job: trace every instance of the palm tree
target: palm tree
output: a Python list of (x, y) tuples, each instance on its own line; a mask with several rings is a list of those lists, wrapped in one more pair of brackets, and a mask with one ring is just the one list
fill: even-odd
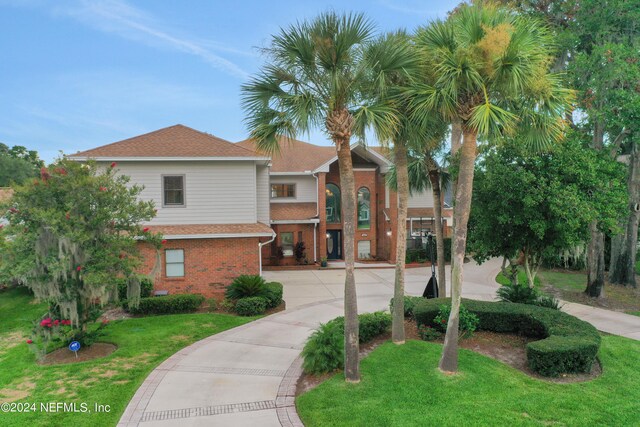
[[(269, 60), (260, 73), (243, 86), (243, 106), (247, 115), (246, 122), (259, 150), (272, 153), (280, 149), (276, 137), (283, 135), (293, 139), (299, 133), (305, 133), (314, 128), (321, 128), (335, 144), (339, 166), (342, 195), (345, 271), (345, 376), (346, 382), (359, 382), (359, 362), (357, 300), (354, 276), (354, 239), (356, 215), (356, 193), (350, 147), (351, 137), (373, 123), (380, 138), (385, 139), (391, 134), (397, 122), (393, 109), (386, 105), (370, 102), (365, 94), (375, 81), (385, 79), (373, 74), (371, 61), (381, 61), (373, 52), (364, 55), (373, 36), (373, 25), (361, 14), (340, 15), (333, 12), (327, 12), (310, 21), (299, 22), (283, 30), (272, 38), (270, 47), (264, 49)], [(385, 67), (378, 67), (378, 72), (386, 72), (396, 65), (387, 61)]]
[[(412, 120), (403, 98), (406, 89), (412, 80), (412, 74), (418, 71), (419, 58), (409, 36), (403, 31), (383, 35), (371, 45), (365, 54), (368, 58), (378, 58), (371, 61), (373, 78), (369, 87), (371, 99), (375, 99), (377, 104), (385, 105), (394, 110), (397, 118), (397, 125), (389, 141), (381, 140), (382, 143), (393, 142), (394, 167), (398, 197), (398, 226), (396, 236), (396, 260), (394, 290), (394, 301), (392, 313), (392, 341), (396, 344), (403, 344), (405, 340), (404, 315), (404, 279), (406, 255), (406, 223), (409, 193), (408, 160), (407, 155), (408, 147), (417, 140), (421, 139), (425, 129), (418, 128), (418, 123)], [(389, 63), (394, 64), (392, 73), (389, 69)], [(378, 125), (374, 122), (369, 124), (375, 129)]]
[[(450, 175), (443, 168), (436, 158), (436, 154), (442, 147), (446, 128), (441, 121), (440, 129), (435, 122), (431, 130), (435, 136), (440, 133), (441, 137), (423, 141), (423, 147), (413, 148), (409, 151), (408, 162), (409, 194), (421, 193), (430, 188), (434, 202), (434, 215), (437, 256), (438, 263), (437, 272), (439, 293), (442, 297), (446, 296), (446, 272), (442, 207), (444, 203), (444, 189), (450, 185)], [(393, 165), (386, 180), (390, 187), (397, 190), (397, 165)]]
[(460, 122), (463, 135), (462, 144), (458, 152), (458, 168), (454, 210), (454, 235), (452, 245), (452, 304), (443, 351), (439, 366), (443, 372), (457, 372), (458, 325), (468, 221), (470, 209), (478, 136), (488, 138), (495, 134), (519, 131), (532, 149), (541, 149), (561, 138), (563, 129), (563, 116), (570, 102), (571, 92), (560, 87), (560, 78), (549, 71), (553, 50), (552, 39), (545, 26), (533, 19), (517, 15), (511, 10), (489, 3), (462, 4), (446, 21), (436, 21), (418, 31), (417, 43), (424, 53), (430, 72), (435, 71), (433, 80), (418, 84), (413, 90), (412, 103), (414, 114), (423, 117), (436, 113), (452, 123)]

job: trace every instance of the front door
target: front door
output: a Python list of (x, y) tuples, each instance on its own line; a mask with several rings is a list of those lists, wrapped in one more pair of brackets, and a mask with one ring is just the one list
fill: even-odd
[(341, 239), (342, 235), (341, 230), (327, 230), (327, 258), (331, 260), (340, 259), (342, 258), (342, 241)]

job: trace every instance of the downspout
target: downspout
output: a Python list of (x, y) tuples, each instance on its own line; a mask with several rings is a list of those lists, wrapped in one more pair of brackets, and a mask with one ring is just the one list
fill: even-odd
[(259, 253), (259, 276), (262, 276), (262, 253), (261, 251), (263, 246), (270, 243), (274, 241), (277, 235), (275, 232), (273, 232), (271, 240), (264, 242), (260, 242), (258, 243)]
[[(316, 216), (319, 220), (319, 179), (316, 173), (314, 173), (311, 175), (315, 178), (316, 182)], [(317, 228), (319, 223), (315, 223), (314, 226), (314, 263), (317, 262)]]

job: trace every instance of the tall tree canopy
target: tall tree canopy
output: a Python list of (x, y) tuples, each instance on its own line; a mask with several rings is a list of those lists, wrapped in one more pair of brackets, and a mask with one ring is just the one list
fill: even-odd
[(491, 257), (503, 257), (510, 262), (523, 254), (525, 269), (529, 286), (533, 287), (536, 273), (544, 254), (554, 254), (585, 243), (589, 238), (589, 224), (597, 218), (605, 227), (617, 228), (617, 220), (626, 207), (625, 169), (622, 165), (609, 157), (588, 149), (578, 140), (579, 134), (575, 134), (547, 153), (540, 155), (532, 155), (524, 150), (522, 145), (512, 140), (490, 150), (482, 159), (477, 167), (469, 229), (469, 248), (477, 261), (482, 262)]
[(44, 166), (44, 162), (40, 160), (36, 151), (32, 150), (28, 150), (22, 146), (16, 146), (10, 147), (0, 142), (0, 187), (7, 187), (14, 183), (21, 184), (30, 178), (37, 176), (39, 169)]

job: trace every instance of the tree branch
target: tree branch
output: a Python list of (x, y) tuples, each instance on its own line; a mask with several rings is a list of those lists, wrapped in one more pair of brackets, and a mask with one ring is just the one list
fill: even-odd
[(625, 127), (624, 126), (622, 130), (615, 139), (611, 147), (610, 154), (611, 157), (615, 159), (618, 151), (625, 136), (627, 136), (631, 132)]

